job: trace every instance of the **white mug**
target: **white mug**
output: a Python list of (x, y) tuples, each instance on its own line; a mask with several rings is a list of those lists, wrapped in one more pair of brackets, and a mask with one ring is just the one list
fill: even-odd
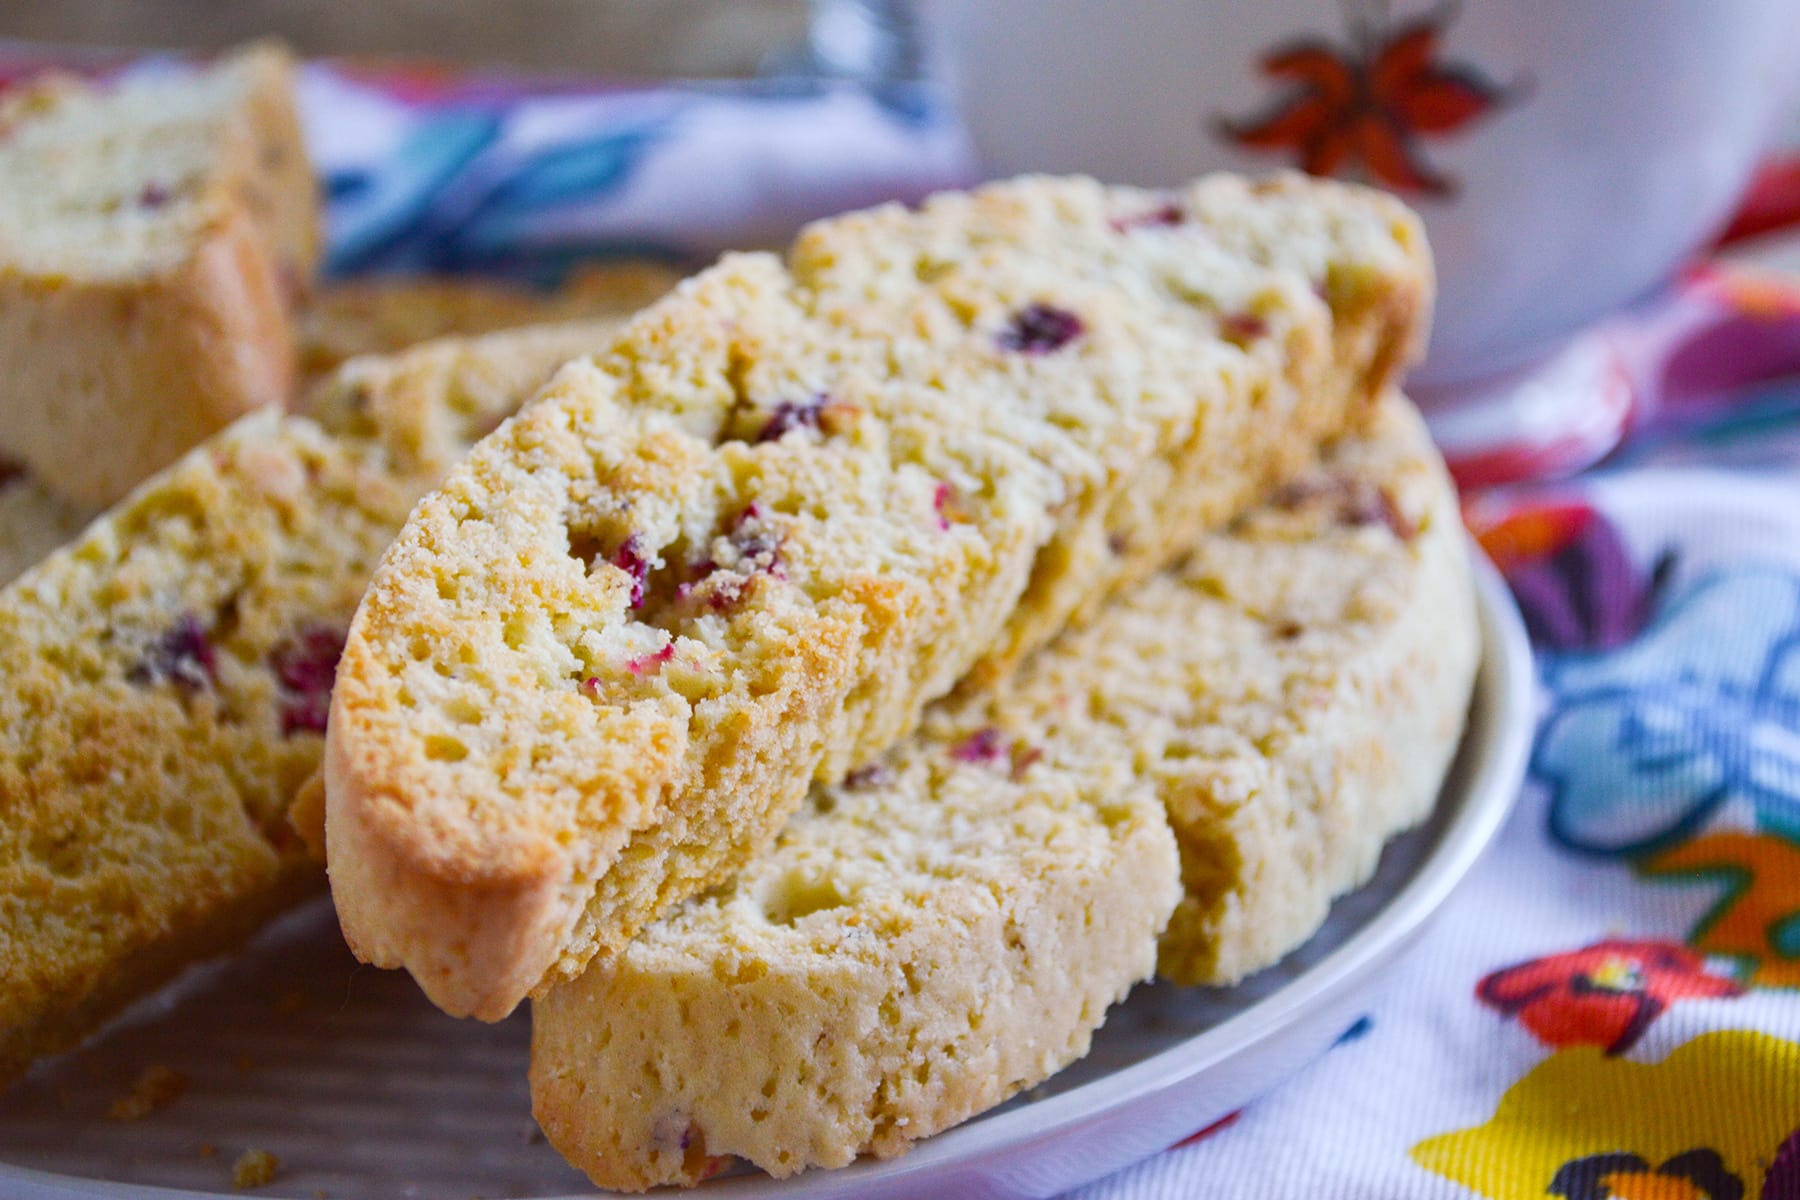
[(926, 0), (922, 12), (931, 59), (950, 79), (983, 164), (993, 173), (1084, 172), (1115, 182), (1167, 187), (1216, 167), (1253, 171), (1296, 166), (1388, 187), (1422, 212), (1437, 257), (1440, 301), (1424, 381), (1449, 384), (1520, 366), (1547, 352), (1581, 327), (1654, 287), (1723, 224), (1800, 82), (1800, 3), (1795, 0), (1470, 0), (1466, 3), (1370, 0)]

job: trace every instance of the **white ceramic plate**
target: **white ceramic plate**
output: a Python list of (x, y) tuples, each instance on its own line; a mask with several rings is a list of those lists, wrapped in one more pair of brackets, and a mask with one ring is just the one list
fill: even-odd
[[(428, 1006), (403, 975), (358, 967), (340, 943), (328, 908), (321, 901), (268, 929), (243, 956), (196, 973), (131, 1013), (96, 1045), (44, 1067), (0, 1100), (0, 1198), (229, 1197), (231, 1162), (247, 1147), (267, 1148), (283, 1162), (275, 1181), (254, 1195), (291, 1197), (539, 1197), (593, 1194), (535, 1132), (525, 1080), (528, 1028), (522, 1015), (495, 1026), (451, 1020)], [(1139, 988), (1111, 1014), (1089, 1057), (1039, 1088), (890, 1162), (867, 1162), (778, 1182), (756, 1175), (717, 1180), (701, 1189), (709, 1199), (942, 1196), (1012, 1198), (1051, 1196), (1139, 1160), (1228, 1115), (1320, 1055), (1353, 1022), (1378, 973), (1411, 942), (1469, 869), (1505, 818), (1523, 776), (1532, 720), (1532, 665), (1522, 627), (1504, 586), (1484, 563), (1479, 582), (1485, 653), (1468, 733), (1431, 823), (1389, 845), (1374, 880), (1335, 905), (1323, 930), (1281, 964), (1232, 989)], [(190, 1083), (180, 1100), (136, 1123), (107, 1120), (109, 1107), (152, 1064), (177, 1069)]]

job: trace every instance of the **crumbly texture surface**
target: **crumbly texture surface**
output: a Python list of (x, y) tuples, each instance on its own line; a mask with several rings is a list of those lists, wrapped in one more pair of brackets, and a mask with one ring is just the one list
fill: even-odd
[(1384, 404), (1367, 436), (1344, 441), (1316, 475), (1198, 547), (1189, 561), (1120, 598), (1087, 627), (1057, 640), (1001, 686), (934, 705), (917, 734), (837, 787), (817, 788), (771, 846), (727, 885), (678, 906), (617, 955), (533, 1002), (533, 1107), (552, 1144), (601, 1186), (630, 1189), (695, 1183), (740, 1157), (777, 1176), (897, 1152), (1042, 1080), (1084, 1052), (1107, 1007), (1150, 970), (1171, 904), (1178, 915), (1161, 938), (1162, 971), (1186, 982), (1228, 982), (1275, 960), (1318, 928), (1330, 898), (1366, 877), (1384, 841), (1428, 811), (1461, 728), (1474, 673), (1476, 621), (1454, 495), (1416, 415), (1397, 396)]
[(293, 62), (278, 48), (258, 45), (195, 73), (135, 79), (108, 90), (57, 77), (10, 92), (0, 103), (0, 357), (9, 371), (3, 407), (6, 446), (48, 490), (78, 505), (99, 509), (245, 411), (288, 403), (295, 379), (289, 310), (310, 285), (320, 248), (316, 188), (293, 101)]
[(232, 1170), (232, 1183), (234, 1188), (242, 1190), (263, 1187), (274, 1181), (281, 1168), (280, 1159), (269, 1151), (258, 1148), (246, 1149), (235, 1161)]
[(356, 360), (313, 393), (308, 416), (252, 413), (143, 485), (69, 544), (0, 591), (0, 1082), (38, 1056), (70, 1046), (107, 1016), (195, 959), (225, 948), (322, 881), (317, 864), (288, 826), (288, 805), (319, 768), (330, 690), (345, 629), (376, 562), (414, 503), (470, 444), (520, 403), (566, 358), (609, 338), (615, 324), (574, 324), (428, 345), (390, 358)]
[(667, 293), (681, 277), (675, 270), (641, 260), (585, 266), (555, 291), (541, 292), (502, 282), (461, 277), (374, 277), (324, 286), (298, 316), (296, 333), (301, 380), (317, 379), (349, 358), (373, 354), (389, 354), (425, 341), (454, 336), (470, 336), (512, 328), (629, 315)]
[(1418, 345), (1431, 282), (1421, 231), (1407, 210), (1374, 192), (1293, 177), (1258, 184), (1218, 175), (1172, 195), (1106, 188), (1084, 179), (1030, 179), (827, 220), (805, 230), (787, 257), (732, 255), (635, 319), (610, 349), (573, 365), (423, 503), (385, 560), (350, 632), (328, 737), (325, 798), (333, 893), (347, 938), (367, 962), (408, 968), (443, 1009), (490, 1019), (626, 941), (668, 905), (725, 879), (771, 839), (814, 780), (831, 782), (908, 734), (926, 703), (962, 679), (997, 680), (1019, 656), (1153, 571), (1313, 460), (1322, 441), (1356, 424)]

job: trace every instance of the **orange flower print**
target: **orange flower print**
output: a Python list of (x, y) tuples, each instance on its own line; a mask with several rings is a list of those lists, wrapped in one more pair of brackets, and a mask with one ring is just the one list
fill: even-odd
[(1246, 149), (1292, 152), (1305, 172), (1322, 176), (1356, 173), (1398, 192), (1443, 196), (1455, 193), (1455, 182), (1431, 166), (1418, 144), (1418, 138), (1452, 133), (1514, 98), (1517, 91), (1496, 85), (1471, 66), (1439, 62), (1442, 38), (1455, 12), (1445, 6), (1393, 28), (1382, 15), (1352, 20), (1352, 46), (1342, 49), (1323, 39), (1300, 39), (1269, 51), (1260, 62), (1261, 72), (1275, 81), (1292, 84), (1288, 93), (1263, 112), (1243, 120), (1219, 118), (1219, 132)]

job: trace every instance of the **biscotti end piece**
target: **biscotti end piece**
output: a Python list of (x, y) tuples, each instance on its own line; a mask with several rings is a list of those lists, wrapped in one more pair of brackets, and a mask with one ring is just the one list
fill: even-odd
[(697, 1183), (739, 1157), (779, 1178), (873, 1154), (885, 1158), (1008, 1099), (1084, 1055), (1108, 1008), (1153, 969), (1155, 939), (1179, 893), (1175, 847), (1154, 796), (1134, 778), (1129, 759), (1072, 744), (1046, 746), (1032, 762), (970, 751), (995, 732), (947, 717), (856, 782), (815, 792), (774, 843), (727, 886), (678, 907), (615, 958), (533, 1002), (533, 1110), (553, 1146), (602, 1187), (632, 1190)]
[(619, 949), (660, 910), (727, 877), (765, 844), (814, 781), (833, 782), (909, 733), (925, 704), (984, 662), (986, 678), (1160, 567), (1311, 462), (1324, 441), (1358, 425), (1417, 342), (1431, 282), (1418, 222), (1388, 197), (1297, 177), (1259, 185), (1220, 175), (1173, 194), (1106, 188), (1089, 180), (1035, 178), (824, 221), (804, 232), (789, 258), (732, 255), (636, 318), (612, 347), (567, 369), (423, 503), (384, 560), (350, 635), (333, 709), (325, 786), (333, 893), (348, 938), (372, 963), (407, 967), (446, 1011), (498, 1019), (526, 994)]
[(1204, 538), (1174, 577), (1183, 590), (1206, 597), (1202, 607), (1167, 605), (1138, 619), (1107, 621), (1111, 653), (1153, 664), (1139, 680), (1146, 715), (1175, 713), (1173, 748), (1150, 771), (1181, 845), (1185, 894), (1162, 941), (1159, 973), (1179, 983), (1231, 984), (1277, 961), (1319, 929), (1333, 899), (1370, 878), (1386, 840), (1428, 816), (1461, 738), (1481, 651), (1466, 538), (1449, 478), (1416, 410), (1397, 400), (1381, 406), (1367, 438), (1348, 440), (1227, 537)]
[(258, 45), (191, 75), (141, 77), (107, 90), (59, 78), (32, 85), (0, 102), (0, 358), (7, 362), (6, 444), (46, 487), (78, 505), (100, 508), (246, 411), (288, 403), (295, 379), (289, 313), (312, 279), (320, 248), (316, 187), (293, 101), (293, 61), (280, 49)]

